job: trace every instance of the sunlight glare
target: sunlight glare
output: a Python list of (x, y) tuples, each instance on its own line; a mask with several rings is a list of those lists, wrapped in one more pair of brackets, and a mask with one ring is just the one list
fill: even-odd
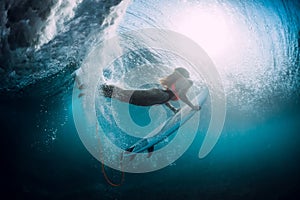
[(222, 55), (228, 51), (233, 45), (234, 41), (232, 31), (226, 22), (224, 15), (221, 11), (215, 10), (207, 10), (202, 9), (200, 13), (198, 9), (190, 9), (189, 11), (185, 10), (184, 12), (185, 14), (181, 13), (178, 17), (179, 19), (174, 22), (177, 24), (177, 31), (187, 36), (199, 44), (209, 55), (213, 57)]

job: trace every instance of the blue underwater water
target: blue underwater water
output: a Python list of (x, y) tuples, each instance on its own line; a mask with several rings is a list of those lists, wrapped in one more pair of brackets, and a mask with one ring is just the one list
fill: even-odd
[[(232, 1), (110, 1), (83, 0), (58, 2), (47, 1), (42, 5), (36, 1), (15, 1), (0, 2), (1, 19), (0, 86), (1, 156), (1, 190), (11, 199), (231, 199), (298, 199), (300, 183), (300, 138), (299, 134), (300, 122), (300, 68), (299, 64), (300, 32), (300, 4), (296, 1), (263, 0), (242, 2)], [(224, 126), (219, 139), (207, 156), (199, 160), (198, 154), (209, 126), (212, 102), (209, 98), (200, 110), (199, 126), (191, 145), (178, 159), (162, 169), (146, 173), (125, 173), (125, 179), (120, 187), (113, 187), (107, 183), (103, 175), (100, 162), (89, 152), (77, 131), (77, 125), (74, 119), (75, 106), (85, 98), (76, 98), (75, 103), (73, 94), (74, 78), (71, 74), (78, 68), (95, 64), (93, 58), (100, 66), (108, 57), (105, 48), (101, 49), (103, 41), (131, 30), (137, 30), (143, 28), (166, 29), (181, 33), (201, 46), (214, 63), (223, 83), (226, 99), (226, 114)], [(120, 38), (110, 52), (123, 55), (104, 67), (100, 82), (105, 81), (129, 88), (148, 88), (153, 86), (148, 82), (147, 77), (157, 79), (169, 73), (174, 66), (184, 66), (195, 73), (189, 62), (174, 54), (145, 47), (141, 38)], [(123, 117), (110, 106), (123, 106), (97, 95), (95, 106), (98, 123), (114, 143), (125, 149), (138, 140), (136, 136), (131, 136), (118, 126), (118, 120)], [(129, 117), (141, 128), (153, 123), (160, 123), (163, 118), (172, 116), (171, 112), (158, 106), (151, 108), (130, 105), (128, 109)], [(120, 182), (123, 173), (105, 166), (107, 175), (115, 182)], [(162, 149), (177, 137), (177, 133), (159, 144), (155, 150)], [(191, 74), (196, 86), (204, 86), (204, 81)], [(184, 135), (188, 138), (192, 137), (192, 127), (185, 127)], [(91, 52), (96, 46), (100, 53), (95, 58)], [(87, 132), (86, 136), (93, 136), (94, 133)]]

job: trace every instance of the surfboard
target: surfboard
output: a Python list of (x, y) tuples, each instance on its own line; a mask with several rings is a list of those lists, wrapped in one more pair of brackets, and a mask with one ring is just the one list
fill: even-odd
[[(177, 113), (173, 116), (169, 118), (157, 128), (155, 129), (146, 136), (127, 149), (124, 155), (127, 156), (131, 156), (131, 159), (133, 159), (137, 153), (140, 153), (144, 151), (148, 150), (149, 154), (148, 156), (149, 158), (154, 150), (154, 145), (155, 145), (164, 140), (174, 133), (190, 119), (193, 117), (196, 112), (199, 112), (196, 110), (192, 110), (189, 106), (185, 104), (178, 113)], [(192, 101), (194, 104), (196, 100), (201, 107), (205, 102), (207, 98), (208, 94), (208, 88), (204, 88)]]

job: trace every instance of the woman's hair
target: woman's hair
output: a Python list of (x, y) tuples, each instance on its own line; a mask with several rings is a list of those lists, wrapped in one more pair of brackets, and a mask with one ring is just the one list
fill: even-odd
[(162, 85), (167, 87), (170, 88), (173, 83), (174, 83), (181, 77), (189, 78), (189, 73), (186, 69), (182, 68), (175, 68), (174, 72), (168, 76), (164, 78), (160, 79), (160, 82)]

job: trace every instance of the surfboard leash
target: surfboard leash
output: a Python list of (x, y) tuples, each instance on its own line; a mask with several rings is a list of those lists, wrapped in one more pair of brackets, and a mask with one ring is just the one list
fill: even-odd
[(98, 140), (100, 152), (101, 169), (102, 172), (105, 179), (108, 184), (114, 187), (118, 187), (122, 185), (124, 181), (125, 177), (125, 172), (123, 170), (123, 153), (122, 153), (120, 158), (121, 178), (120, 182), (118, 183), (113, 182), (109, 177), (106, 172), (104, 162), (104, 156), (102, 155), (101, 146), (102, 148), (100, 137), (98, 130), (98, 123), (96, 123), (96, 135), (98, 136)]

